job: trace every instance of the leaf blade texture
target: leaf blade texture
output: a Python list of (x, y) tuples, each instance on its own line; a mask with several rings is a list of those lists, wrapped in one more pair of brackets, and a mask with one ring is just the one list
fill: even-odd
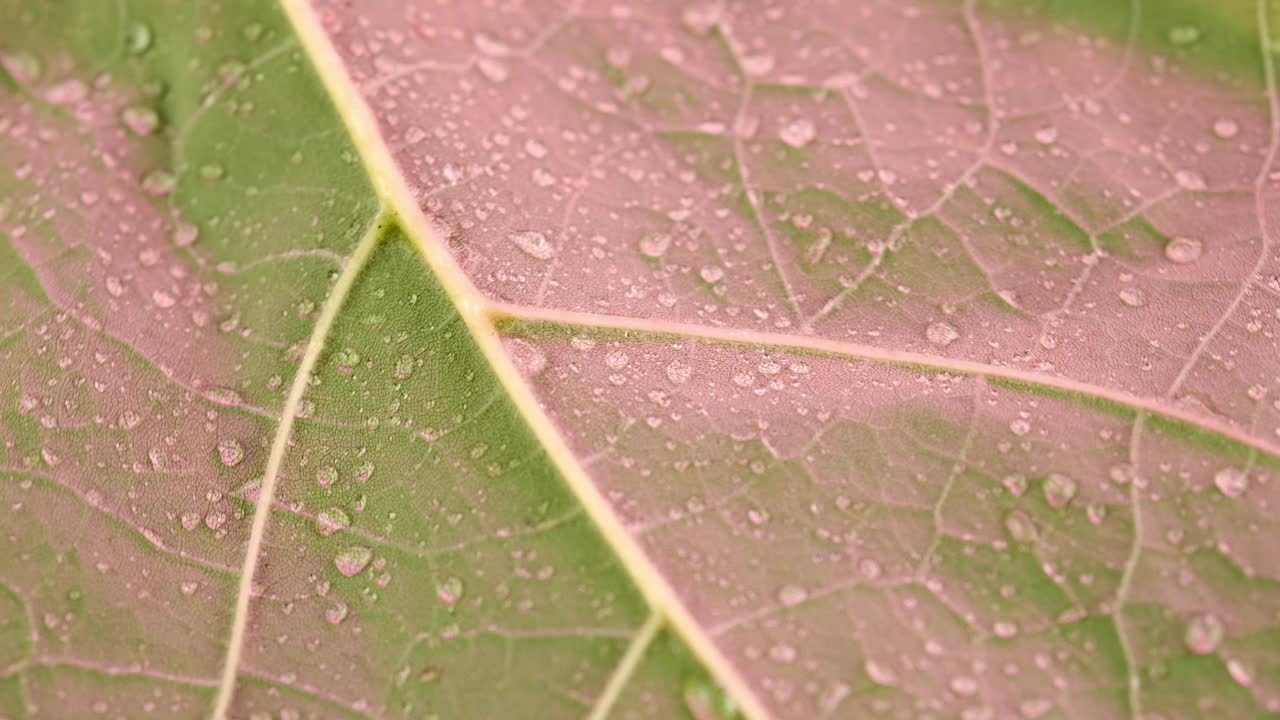
[(707, 718), (913, 717), (1244, 717), (1280, 713), (1280, 567), (1276, 566), (1280, 276), (1273, 236), (1278, 134), (1272, 3), (933, 2), (448, 4), (379, 2), (0, 2), (0, 335), (6, 548), (0, 571), (0, 714), (16, 717), (465, 717)]

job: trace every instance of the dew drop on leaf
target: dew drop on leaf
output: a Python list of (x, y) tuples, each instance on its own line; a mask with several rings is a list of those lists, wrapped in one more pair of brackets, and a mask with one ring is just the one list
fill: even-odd
[(1218, 138), (1225, 139), (1229, 139), (1233, 138), (1238, 134), (1239, 126), (1237, 122), (1228, 118), (1221, 118), (1214, 121), (1213, 126), (1213, 132)]
[(1199, 40), (1202, 32), (1196, 26), (1175, 26), (1169, 29), (1167, 36), (1170, 43), (1177, 46), (1185, 46), (1193, 44)]
[(1218, 648), (1225, 634), (1225, 628), (1223, 622), (1216, 615), (1206, 613), (1193, 616), (1186, 627), (1184, 638), (1185, 644), (1193, 653), (1201, 655), (1212, 653)]
[(336, 506), (320, 511), (316, 517), (316, 523), (319, 534), (326, 537), (349, 528), (351, 524), (351, 519), (348, 513), (341, 508)]
[(781, 127), (778, 134), (780, 140), (790, 147), (799, 149), (808, 145), (816, 138), (816, 129), (814, 123), (806, 118), (798, 118), (790, 121)]
[(1035, 524), (1031, 517), (1022, 511), (1014, 511), (1006, 515), (1004, 522), (1005, 528), (1014, 542), (1021, 544), (1028, 544), (1036, 541), (1038, 534)]
[(126, 42), (126, 47), (130, 53), (136, 55), (144, 53), (151, 47), (153, 40), (153, 34), (151, 28), (145, 23), (138, 22), (131, 24), (127, 31)]
[(555, 249), (543, 233), (536, 231), (522, 231), (508, 234), (507, 239), (527, 255), (540, 260), (550, 260), (555, 254)]
[(436, 595), (441, 602), (446, 605), (455, 605), (462, 597), (465, 590), (464, 585), (461, 579), (456, 577), (449, 577), (437, 583), (436, 590)]
[(1009, 493), (1016, 497), (1022, 496), (1026, 491), (1028, 487), (1028, 480), (1024, 475), (1017, 474), (1004, 477), (1002, 483)]
[(1224, 496), (1231, 498), (1238, 498), (1248, 490), (1249, 480), (1247, 473), (1240, 469), (1232, 467), (1227, 467), (1219, 470), (1215, 473), (1213, 480), (1216, 487)]
[(415, 361), (413, 357), (406, 354), (397, 359), (393, 374), (396, 380), (408, 380), (412, 375), (415, 368)]
[(671, 236), (663, 233), (657, 233), (653, 234), (647, 234), (639, 241), (639, 249), (641, 254), (646, 258), (655, 259), (662, 257), (667, 251), (671, 243)]
[(323, 466), (317, 470), (315, 478), (318, 484), (322, 487), (327, 488), (331, 487), (337, 482), (339, 475), (337, 469), (332, 466)]
[(695, 720), (737, 720), (739, 713), (731, 697), (715, 683), (701, 678), (685, 682), (683, 693), (685, 707)]
[(714, 284), (720, 281), (724, 276), (724, 270), (720, 266), (708, 265), (702, 267), (699, 271), (699, 276), (705, 283)]
[(808, 592), (801, 586), (794, 584), (786, 584), (781, 587), (778, 592), (777, 597), (778, 602), (784, 607), (793, 607), (801, 603), (808, 598)]
[(141, 186), (147, 194), (157, 197), (161, 197), (171, 194), (176, 186), (176, 179), (172, 172), (162, 169), (156, 169), (145, 174), (141, 180)]
[(869, 558), (862, 558), (858, 564), (858, 570), (863, 577), (868, 580), (876, 580), (882, 575), (882, 569), (880, 565), (876, 560)]
[(349, 607), (346, 603), (340, 602), (336, 602), (325, 610), (325, 621), (331, 625), (337, 625), (343, 622), (349, 616)]
[(1147, 300), (1145, 294), (1140, 288), (1126, 287), (1119, 291), (1118, 296), (1123, 304), (1130, 307), (1140, 307), (1146, 304)]
[(245, 451), (241, 443), (235, 439), (224, 439), (218, 443), (217, 449), (221, 463), (225, 466), (232, 467), (239, 465), (243, 460), (245, 456)]
[(889, 667), (873, 660), (866, 660), (864, 668), (867, 675), (873, 682), (879, 685), (892, 686), (896, 684), (897, 680), (897, 674)]
[(665, 370), (668, 380), (674, 384), (679, 385), (686, 383), (691, 378), (693, 370), (693, 366), (678, 360), (673, 360), (666, 366)]
[(944, 321), (930, 323), (926, 329), (926, 338), (928, 342), (936, 346), (943, 347), (948, 346), (960, 338), (960, 334), (954, 326)]
[(512, 339), (502, 341), (517, 370), (525, 377), (534, 377), (541, 373), (547, 367), (547, 359), (544, 353), (536, 346), (522, 339)]
[(1044, 484), (1044, 496), (1046, 501), (1052, 508), (1059, 509), (1066, 506), (1075, 496), (1077, 492), (1077, 482), (1064, 474), (1054, 473), (1049, 475)]
[(1184, 237), (1174, 237), (1165, 247), (1165, 255), (1168, 260), (1176, 264), (1188, 264), (1196, 262), (1202, 255), (1202, 244), (1200, 240)]
[(152, 108), (144, 106), (128, 106), (121, 111), (121, 123), (136, 136), (143, 137), (151, 135), (158, 129), (160, 122), (159, 116)]
[(372, 550), (366, 546), (350, 546), (338, 554), (334, 560), (334, 564), (339, 573), (345, 577), (351, 577), (361, 572), (372, 561)]

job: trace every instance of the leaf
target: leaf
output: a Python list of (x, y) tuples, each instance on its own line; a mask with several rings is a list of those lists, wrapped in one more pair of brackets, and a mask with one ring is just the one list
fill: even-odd
[(654, 3), (438, 6), (422, 1), (25, 2), (0, 1), (0, 429), (4, 439), (0, 571), (0, 717), (627, 717), (1246, 717), (1280, 713), (1280, 567), (1276, 560), (1280, 277), (1272, 231), (1280, 138), (1270, 2), (1176, 2)]

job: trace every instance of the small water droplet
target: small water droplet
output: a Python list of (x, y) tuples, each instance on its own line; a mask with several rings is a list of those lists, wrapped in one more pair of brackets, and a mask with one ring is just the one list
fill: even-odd
[(858, 563), (858, 570), (863, 577), (868, 580), (876, 580), (882, 575), (882, 569), (880, 565), (876, 560), (869, 558), (863, 558)]
[(657, 259), (663, 256), (669, 248), (672, 239), (670, 235), (662, 233), (654, 233), (643, 236), (639, 244), (640, 253), (646, 258)]
[(1022, 496), (1026, 491), (1028, 487), (1028, 480), (1024, 475), (1018, 474), (1006, 476), (1002, 481), (1004, 486), (1013, 496), (1018, 497)]
[(333, 486), (340, 477), (336, 468), (332, 466), (323, 466), (316, 471), (316, 480), (321, 487), (328, 488)]
[(673, 360), (666, 366), (665, 370), (668, 380), (674, 384), (679, 385), (686, 383), (691, 378), (693, 370), (692, 366), (679, 360)]
[(1201, 36), (1201, 31), (1196, 26), (1175, 26), (1169, 29), (1167, 36), (1170, 43), (1177, 46), (1185, 46), (1193, 44), (1199, 40)]
[(699, 276), (705, 283), (714, 284), (720, 281), (724, 276), (724, 270), (721, 266), (708, 265), (702, 267), (699, 271)]
[(1147, 300), (1145, 294), (1141, 289), (1132, 287), (1125, 287), (1119, 291), (1118, 296), (1122, 303), (1130, 307), (1140, 307), (1146, 304)]
[(1240, 469), (1233, 467), (1226, 467), (1217, 471), (1214, 476), (1214, 484), (1223, 495), (1230, 498), (1237, 498), (1244, 494), (1249, 486), (1249, 479), (1247, 473)]
[(131, 131), (136, 136), (143, 137), (151, 135), (158, 129), (160, 122), (159, 115), (152, 108), (145, 106), (128, 106), (122, 110), (120, 118), (123, 125)]
[(353, 349), (348, 347), (337, 352), (335, 356), (335, 362), (339, 371), (345, 374), (350, 374), (359, 365), (361, 358), (358, 352)]
[(144, 23), (136, 22), (128, 27), (126, 38), (126, 46), (129, 52), (136, 55), (144, 53), (151, 47), (153, 40), (153, 34), (150, 27)]
[(412, 375), (415, 368), (415, 361), (413, 357), (407, 354), (401, 356), (396, 362), (394, 370), (394, 377), (398, 380), (408, 380)]
[(176, 178), (172, 172), (164, 169), (156, 169), (145, 174), (141, 180), (142, 189), (150, 195), (157, 197), (165, 196), (171, 194), (176, 186)]
[(199, 229), (194, 225), (187, 223), (179, 223), (175, 229), (173, 238), (174, 244), (178, 247), (189, 247), (198, 239)]
[(1184, 237), (1174, 237), (1165, 247), (1165, 255), (1168, 260), (1176, 264), (1189, 264), (1198, 261), (1202, 254), (1202, 244), (1200, 240)]
[(805, 601), (808, 596), (807, 590), (803, 587), (795, 584), (785, 584), (779, 590), (777, 596), (778, 602), (784, 607), (793, 607)]
[(887, 686), (892, 686), (896, 684), (897, 676), (895, 672), (889, 667), (873, 660), (867, 660), (864, 666), (867, 676), (876, 684)]
[(1235, 137), (1239, 131), (1239, 126), (1237, 122), (1228, 118), (1221, 118), (1214, 121), (1213, 126), (1213, 131), (1216, 136), (1222, 139), (1230, 139)]
[(806, 118), (799, 118), (790, 121), (780, 128), (778, 134), (780, 140), (790, 147), (799, 149), (808, 145), (816, 138), (816, 128), (813, 122)]
[(225, 466), (232, 467), (239, 465), (243, 460), (245, 456), (245, 451), (241, 443), (235, 439), (224, 439), (218, 443), (217, 449), (221, 463)]
[(963, 696), (970, 696), (976, 693), (978, 688), (977, 682), (974, 678), (964, 675), (960, 675), (952, 678), (949, 682), (949, 686), (953, 692)]
[(1194, 171), (1186, 169), (1175, 171), (1174, 178), (1176, 183), (1185, 190), (1204, 190), (1207, 186), (1205, 181), (1201, 175)]
[(437, 583), (436, 590), (437, 597), (443, 604), (452, 606), (458, 602), (463, 596), (465, 590), (464, 585), (461, 579), (457, 577), (449, 577)]
[(1013, 511), (1006, 516), (1004, 522), (1005, 527), (1011, 538), (1015, 543), (1026, 544), (1033, 543), (1037, 540), (1038, 532), (1035, 524), (1031, 517), (1022, 511)]
[(1052, 144), (1058, 140), (1058, 129), (1054, 126), (1045, 126), (1034, 131), (1034, 137), (1037, 142), (1043, 145), (1047, 145)]
[(339, 573), (345, 577), (351, 577), (361, 572), (371, 562), (373, 553), (370, 548), (363, 546), (351, 546), (338, 554), (335, 558), (334, 563)]
[(523, 339), (504, 339), (503, 343), (517, 370), (525, 377), (534, 377), (541, 373), (547, 367), (547, 357), (538, 347)]
[(1053, 473), (1048, 476), (1044, 485), (1044, 496), (1046, 501), (1052, 508), (1059, 509), (1067, 505), (1075, 496), (1077, 492), (1077, 483), (1071, 478), (1063, 474)]
[(346, 603), (340, 602), (335, 603), (325, 610), (325, 618), (326, 622), (332, 625), (337, 625), (343, 622), (349, 616), (349, 607)]
[(351, 526), (351, 517), (344, 509), (335, 506), (321, 511), (316, 516), (317, 531), (321, 535), (326, 537), (345, 530)]
[(543, 233), (536, 231), (523, 231), (508, 234), (507, 239), (532, 258), (542, 260), (550, 260), (555, 254), (555, 249)]
[(1217, 649), (1225, 634), (1225, 627), (1221, 619), (1212, 614), (1205, 613), (1194, 616), (1188, 623), (1184, 637), (1185, 644), (1193, 653), (1201, 655), (1212, 653)]
[(941, 347), (946, 347), (960, 338), (960, 334), (956, 328), (949, 323), (942, 321), (930, 323), (926, 329), (926, 339), (932, 344)]

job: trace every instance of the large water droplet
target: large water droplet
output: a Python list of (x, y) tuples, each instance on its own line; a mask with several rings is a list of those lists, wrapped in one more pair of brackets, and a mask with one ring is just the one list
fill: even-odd
[(647, 234), (640, 240), (639, 249), (642, 255), (647, 258), (656, 259), (662, 257), (667, 251), (671, 243), (671, 236), (663, 233), (657, 233), (653, 234)]
[(1202, 244), (1200, 240), (1184, 237), (1174, 237), (1165, 247), (1165, 255), (1168, 260), (1176, 264), (1188, 264), (1193, 263), (1200, 259), (1202, 252)]
[(332, 466), (323, 466), (316, 471), (316, 480), (322, 487), (327, 488), (332, 487), (337, 481), (339, 476), (337, 469)]
[(693, 370), (693, 366), (678, 360), (673, 360), (666, 366), (665, 370), (667, 377), (672, 384), (681, 385), (688, 381), (691, 377)]
[(1206, 613), (1194, 616), (1189, 622), (1185, 631), (1184, 640), (1187, 647), (1194, 653), (1202, 655), (1214, 652), (1220, 644), (1225, 634), (1225, 627), (1222, 621), (1215, 615)]
[(128, 28), (126, 36), (126, 47), (131, 54), (140, 54), (145, 52), (151, 47), (153, 40), (153, 34), (149, 26), (140, 22), (135, 22)]
[(339, 573), (345, 577), (351, 577), (361, 572), (371, 562), (373, 553), (370, 548), (363, 546), (351, 546), (338, 554), (335, 558), (334, 563)]
[(1243, 470), (1233, 467), (1225, 467), (1216, 472), (1214, 476), (1214, 484), (1223, 495), (1230, 498), (1236, 498), (1242, 495), (1247, 491), (1249, 484), (1248, 475)]
[(1230, 139), (1236, 136), (1239, 131), (1239, 126), (1237, 122), (1228, 118), (1221, 118), (1214, 121), (1213, 126), (1213, 131), (1216, 136), (1222, 139)]

